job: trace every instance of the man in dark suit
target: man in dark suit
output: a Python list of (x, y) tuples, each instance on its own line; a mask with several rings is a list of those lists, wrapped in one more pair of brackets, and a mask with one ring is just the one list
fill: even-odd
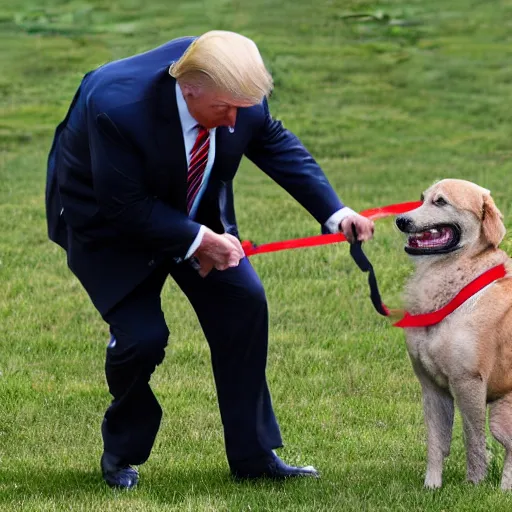
[(137, 484), (138, 472), (132, 467), (148, 460), (163, 413), (148, 383), (156, 366), (162, 362), (169, 333), (161, 307), (160, 292), (169, 274), (191, 301), (209, 344), (229, 466), (232, 474), (237, 478), (319, 476), (315, 469), (287, 466), (273, 451), (283, 445), (265, 377), (268, 336), (267, 305), (263, 287), (244, 254), (238, 238), (231, 184), (244, 154), (303, 205), (327, 231), (343, 231), (350, 240), (354, 224), (361, 240), (372, 238), (374, 224), (343, 205), (315, 161), (294, 135), (271, 117), (266, 100), (273, 83), (254, 42), (234, 32), (211, 31), (198, 38), (188, 37), (175, 40), (145, 53), (107, 64), (85, 75), (64, 121), (58, 126), (48, 160), (46, 200), (49, 237), (66, 250), (69, 267), (82, 284), (110, 329), (111, 336), (106, 355), (106, 377), (113, 399), (102, 424), (104, 450), (101, 460), (102, 475), (110, 486), (129, 488)]

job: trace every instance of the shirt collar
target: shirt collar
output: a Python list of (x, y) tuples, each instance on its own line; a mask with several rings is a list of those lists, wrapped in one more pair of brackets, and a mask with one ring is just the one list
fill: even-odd
[(198, 123), (192, 116), (188, 110), (187, 105), (180, 87), (177, 80), (175, 85), (176, 91), (176, 97), (178, 110), (181, 124), (184, 135), (195, 129)]

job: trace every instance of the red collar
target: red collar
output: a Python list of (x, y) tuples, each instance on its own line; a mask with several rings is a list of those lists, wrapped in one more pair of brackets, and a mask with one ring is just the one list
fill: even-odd
[(406, 312), (403, 318), (393, 325), (400, 328), (421, 327), (431, 326), (440, 322), (470, 298), (486, 286), (503, 277), (507, 274), (504, 263), (488, 270), (464, 287), (450, 302), (440, 309), (436, 311), (424, 314), (412, 315)]

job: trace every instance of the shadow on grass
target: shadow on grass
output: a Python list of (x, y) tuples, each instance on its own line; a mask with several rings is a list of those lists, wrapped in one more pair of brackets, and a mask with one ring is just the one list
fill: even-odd
[(104, 483), (99, 468), (81, 469), (66, 467), (55, 468), (51, 467), (31, 466), (11, 467), (0, 467), (0, 510), (3, 510), (2, 504), (17, 502), (22, 496), (24, 501), (48, 500), (55, 501), (97, 501), (121, 498), (129, 501), (131, 496), (139, 498), (147, 497), (148, 501), (172, 504), (178, 504), (187, 500), (191, 496), (217, 496), (221, 498), (229, 498), (237, 488), (242, 494), (259, 489), (278, 488), (284, 483), (267, 480), (258, 482), (237, 482), (232, 478), (227, 470), (216, 468), (202, 468), (182, 470), (178, 469), (170, 470), (166, 468), (140, 468), (140, 481), (137, 488), (129, 492), (111, 489)]
[(379, 506), (394, 506), (402, 501), (406, 494), (415, 504), (428, 509), (435, 505), (450, 506), (461, 499), (470, 503), (489, 494), (497, 494), (496, 499), (501, 499), (496, 491), (499, 484), (496, 468), (492, 468), (486, 482), (479, 486), (466, 484), (461, 469), (448, 469), (445, 474), (445, 484), (442, 490), (431, 492), (423, 489), (422, 478), (417, 467), (399, 463), (384, 465), (370, 461), (357, 467), (332, 468), (324, 472), (321, 479), (298, 479), (281, 482), (267, 480), (240, 482), (233, 480), (225, 468), (216, 467), (171, 468), (160, 466), (144, 466), (140, 467), (141, 479), (138, 488), (130, 492), (110, 490), (103, 481), (99, 468), (45, 467), (37, 466), (11, 467), (0, 467), (0, 510), (6, 510), (21, 500), (25, 503), (49, 502), (74, 503), (97, 507), (101, 504), (117, 502), (117, 506), (129, 507), (142, 500), (147, 505), (183, 506), (206, 501), (224, 503), (234, 506), (247, 502), (262, 505), (273, 503), (292, 504), (299, 501), (307, 507), (316, 503), (323, 503), (346, 501), (348, 510), (355, 510), (358, 504), (364, 503)]

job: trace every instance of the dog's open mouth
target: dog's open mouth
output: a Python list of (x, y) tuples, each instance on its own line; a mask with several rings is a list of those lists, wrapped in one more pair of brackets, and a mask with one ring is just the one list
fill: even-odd
[(460, 240), (460, 230), (458, 226), (454, 225), (437, 225), (420, 232), (408, 233), (408, 239), (405, 247), (405, 251), (410, 254), (421, 255), (446, 253), (456, 249)]

